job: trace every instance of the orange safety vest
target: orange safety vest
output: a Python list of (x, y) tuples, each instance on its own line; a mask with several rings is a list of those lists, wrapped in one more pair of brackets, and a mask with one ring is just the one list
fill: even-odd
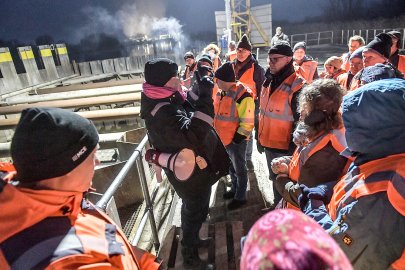
[(183, 82), (183, 86), (187, 87), (185, 88), (189, 88), (191, 87), (191, 83), (193, 76), (195, 69), (196, 71), (197, 65), (198, 64), (195, 64), (193, 69), (191, 71), (189, 66), (186, 67), (185, 74), (185, 79), (181, 82)]
[[(252, 63), (252, 66), (245, 71), (239, 79), (236, 80), (240, 82), (244, 85), (250, 88), (251, 92), (252, 91), (254, 101), (257, 97), (256, 82), (253, 80), (254, 76), (254, 71), (255, 71), (254, 67), (254, 63)], [(235, 71), (235, 62), (234, 63), (233, 61), (232, 66)], [(235, 74), (236, 76), (238, 75), (236, 74)]]
[[(293, 182), (298, 182), (300, 173), (302, 167), (311, 156), (322, 149), (330, 142), (331, 142), (333, 148), (340, 153), (346, 148), (345, 131), (346, 129), (343, 128), (339, 129), (333, 130), (322, 135), (317, 138), (304, 147), (297, 147), (292, 157), (288, 167), (289, 171), (289, 177)], [(287, 208), (290, 208), (299, 210), (300, 209), (287, 202)]]
[(213, 70), (214, 72), (218, 69), (219, 65), (219, 58), (220, 57), (216, 56), (213, 62)]
[(348, 89), (349, 87), (348, 83), (349, 75), (347, 72), (345, 73), (344, 73), (340, 75), (336, 78), (337, 82), (345, 89)]
[(318, 62), (312, 60), (310, 61), (306, 61), (304, 62), (300, 65), (295, 62), (296, 61), (293, 62), (295, 70), (297, 74), (304, 78), (307, 83), (311, 83), (313, 80), (314, 75), (317, 69)]
[(343, 62), (341, 66), (341, 68), (347, 71), (349, 71), (350, 67), (350, 57), (349, 53), (346, 53), (342, 55)]
[(237, 83), (236, 85), (227, 91), (218, 90), (217, 94), (214, 100), (214, 108), (215, 114), (214, 118), (213, 125), (219, 136), (222, 142), (225, 146), (229, 145), (232, 141), (233, 137), (239, 126), (240, 121), (239, 116), (236, 105), (236, 101), (245, 93), (250, 91), (241, 83)]
[(398, 65), (397, 69), (404, 74), (405, 74), (405, 55), (399, 55), (399, 58)]
[[(403, 180), (405, 177), (405, 154), (402, 153), (371, 161), (361, 165), (357, 168), (359, 173), (353, 176), (352, 177), (351, 172), (347, 174), (338, 182), (334, 188), (332, 198), (328, 206), (329, 210), (329, 214), (333, 220), (336, 220), (337, 214), (341, 208), (347, 204), (364, 196), (371, 195), (380, 192), (387, 192), (389, 203), (403, 216), (405, 216), (405, 194), (396, 188), (403, 187)], [(400, 177), (394, 177), (396, 175)]]
[(295, 73), (293, 73), (281, 83), (270, 96), (270, 87), (262, 87), (259, 112), (259, 123), (258, 136), (260, 144), (265, 147), (287, 150), (289, 147), (294, 120), (291, 105), (293, 94), (301, 89), (304, 84), (304, 80)]
[(229, 58), (229, 61), (235, 61), (233, 60), (237, 58), (237, 51), (235, 50), (233, 51), (228, 52), (226, 56)]

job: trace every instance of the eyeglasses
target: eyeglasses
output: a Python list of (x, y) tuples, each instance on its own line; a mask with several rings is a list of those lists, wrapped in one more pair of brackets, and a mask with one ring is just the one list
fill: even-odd
[(275, 64), (277, 63), (280, 58), (284, 58), (288, 56), (281, 56), (279, 57), (274, 57), (272, 58), (268, 57), (270, 63)]

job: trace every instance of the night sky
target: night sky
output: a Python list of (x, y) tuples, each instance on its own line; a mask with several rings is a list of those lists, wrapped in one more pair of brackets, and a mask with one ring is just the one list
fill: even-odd
[[(126, 32), (136, 31), (144, 24), (149, 25), (151, 20), (140, 17), (146, 14), (155, 18), (170, 17), (176, 18), (186, 34), (193, 32), (210, 31), (215, 32), (215, 25), (214, 10), (224, 10), (224, 2), (220, 0), (165, 0), (157, 0), (77, 0), (0, 0), (0, 6), (2, 16), (0, 16), (0, 39), (6, 40), (15, 39), (25, 42), (30, 42), (38, 36), (47, 34), (53, 37), (55, 41), (62, 40), (69, 42), (77, 42), (87, 34), (102, 32), (118, 36), (125, 36)], [(319, 15), (322, 11), (322, 0), (251, 0), (251, 5), (254, 6), (271, 3), (273, 8), (273, 20), (282, 20), (299, 21), (306, 17)], [(294, 17), (290, 17), (293, 13)]]

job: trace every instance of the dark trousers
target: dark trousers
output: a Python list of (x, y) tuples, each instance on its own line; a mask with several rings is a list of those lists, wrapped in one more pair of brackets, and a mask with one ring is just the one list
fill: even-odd
[(194, 197), (187, 196), (186, 198), (182, 198), (181, 219), (181, 225), (183, 233), (183, 237), (182, 242), (183, 246), (192, 247), (198, 244), (199, 238), (199, 232), (201, 228), (202, 224), (206, 219), (209, 209), (209, 205), (211, 190), (210, 186), (207, 190), (201, 190), (199, 194), (193, 198)]

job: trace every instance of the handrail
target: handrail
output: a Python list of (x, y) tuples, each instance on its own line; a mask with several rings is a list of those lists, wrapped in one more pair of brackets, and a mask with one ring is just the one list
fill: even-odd
[[(145, 171), (142, 164), (141, 155), (143, 149), (148, 141), (147, 134), (139, 144), (134, 151), (124, 166), (115, 178), (102, 197), (95, 205), (103, 210), (107, 209), (106, 208), (108, 203), (118, 189), (128, 173), (131, 168), (136, 165), (139, 173), (142, 190), (146, 205), (146, 210), (148, 214), (154, 240), (155, 249), (158, 250), (160, 245), (153, 211), (153, 205), (149, 193), (147, 181), (145, 175)], [(143, 230), (143, 228), (138, 228), (138, 230)], [(143, 227), (145, 224), (143, 222)]]

